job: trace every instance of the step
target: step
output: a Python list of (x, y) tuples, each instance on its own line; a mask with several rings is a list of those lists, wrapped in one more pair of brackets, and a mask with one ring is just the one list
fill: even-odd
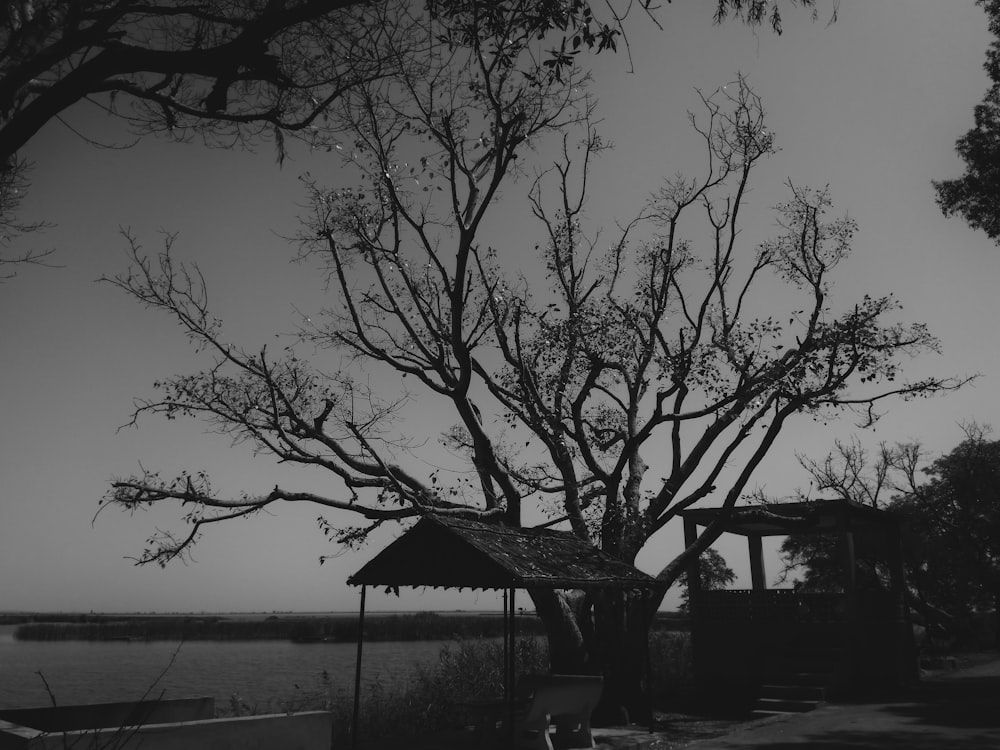
[(782, 716), (787, 716), (794, 715), (784, 711), (778, 711), (757, 709), (752, 711), (750, 715), (752, 719), (758, 719)]
[(754, 705), (754, 712), (763, 711), (786, 713), (803, 713), (811, 711), (818, 707), (824, 701), (814, 700), (801, 700), (774, 698), (758, 698)]
[(826, 687), (822, 685), (798, 684), (788, 684), (783, 682), (779, 684), (767, 684), (760, 686), (760, 698), (770, 698), (817, 701), (826, 701)]

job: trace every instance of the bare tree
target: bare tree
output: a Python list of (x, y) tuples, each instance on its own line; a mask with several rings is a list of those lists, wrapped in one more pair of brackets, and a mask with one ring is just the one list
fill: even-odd
[[(451, 45), (449, 20), (417, 12), (401, 19), (396, 72), (345, 91), (328, 113), (345, 172), (358, 175), (357, 188), (332, 190), (313, 183), (299, 246), (302, 260), (318, 262), (336, 295), (331, 310), (302, 330), (302, 341), (346, 355), (347, 367), (330, 374), (289, 352), (247, 351), (225, 341), (197, 269), (175, 265), (168, 250), (152, 258), (131, 238), (135, 266), (111, 281), (143, 303), (173, 315), (196, 344), (215, 354), (208, 371), (161, 381), (158, 396), (137, 402), (134, 415), (193, 415), (287, 464), (320, 467), (331, 474), (331, 491), (320, 495), (280, 486), (238, 496), (216, 492), (203, 472), (165, 480), (150, 471), (114, 481), (105, 502), (130, 511), (175, 500), (187, 509), (185, 532), (154, 535), (138, 562), (163, 564), (185, 553), (209, 525), (258, 512), (281, 501), (313, 503), (326, 511), (320, 526), (339, 543), (355, 543), (380, 524), (437, 512), (520, 526), (528, 503), (620, 559), (632, 562), (653, 534), (694, 503), (712, 496), (731, 510), (790, 417), (832, 418), (846, 409), (866, 424), (878, 419), (878, 404), (957, 388), (961, 377), (900, 382), (900, 358), (937, 349), (925, 325), (885, 322), (899, 307), (890, 295), (833, 303), (832, 271), (848, 258), (856, 227), (848, 218), (828, 219), (829, 194), (789, 185), (789, 200), (777, 208), (782, 234), (748, 251), (740, 241), (741, 212), (753, 169), (774, 149), (761, 101), (742, 79), (701, 97), (703, 114), (690, 120), (704, 147), (705, 168), (701, 177), (669, 179), (610, 242), (592, 231), (583, 207), (595, 160), (605, 146), (594, 126), (586, 77), (570, 66), (558, 78), (547, 74), (547, 55), (514, 14), (494, 16), (490, 30)], [(719, 534), (715, 524), (691, 547), (665, 556), (656, 594), (647, 597), (532, 591), (535, 606), (548, 625), (554, 668), (604, 671), (607, 708), (628, 706), (635, 718), (645, 710), (643, 643), (656, 608), (691, 556), (704, 551)], [(523, 183), (542, 236), (532, 257), (546, 269), (546, 285), (513, 273), (510, 248), (491, 246), (483, 224), (504, 188)], [(409, 455), (435, 449), (408, 439), (405, 415), (418, 394), (423, 408), (448, 409), (457, 422), (443, 438), (467, 468), (466, 472), (418, 471)], [(400, 391), (373, 393), (357, 376), (356, 366), (396, 374)], [(532, 154), (554, 138), (561, 148), (555, 162), (531, 169)], [(784, 283), (796, 302), (771, 310), (774, 283)], [(698, 244), (686, 238), (700, 228), (705, 234)]]
[[(834, 449), (820, 461), (798, 453), (797, 459), (811, 479), (808, 488), (798, 490), (792, 499), (801, 502), (835, 499), (884, 510), (891, 509), (900, 498), (913, 496), (921, 491), (919, 477), (926, 454), (918, 442), (890, 444), (882, 441), (874, 452), (867, 449), (856, 435), (848, 441), (835, 440)], [(826, 535), (790, 533), (779, 548), (784, 563), (779, 579), (783, 583), (796, 576), (795, 586), (801, 590), (825, 592), (841, 590), (843, 578), (843, 552), (839, 549), (840, 539)], [(861, 558), (857, 561), (868, 568), (870, 580), (887, 580), (886, 560), (878, 558)], [(758, 500), (766, 503), (778, 501), (760, 496)]]
[[(43, 125), (83, 99), (123, 116), (145, 131), (203, 128), (226, 139), (246, 137), (238, 126), (295, 131), (309, 127), (345, 89), (376, 76), (395, 63), (378, 41), (392, 30), (396, 10), (424, 11), (424, 3), (335, 0), (18, 0), (6, 3), (0, 21), (0, 161), (6, 165)], [(426, 11), (448, 20), (457, 34), (488, 26), (493, 19), (516, 14), (524, 30), (555, 42), (546, 66), (557, 73), (582, 50), (614, 49), (632, 4), (579, 0), (533, 3), (523, 1), (427, 0)], [(780, 0), (717, 0), (715, 11), (719, 23), (731, 12), (750, 26), (767, 22), (781, 32)], [(643, 0), (637, 5), (655, 21), (653, 2)], [(815, 0), (790, 0), (792, 5), (813, 6)]]
[(814, 493), (825, 500), (834, 498), (871, 507), (883, 509), (891, 502), (893, 496), (903, 493), (912, 493), (918, 485), (917, 474), (924, 455), (920, 443), (898, 443), (891, 445), (884, 441), (880, 442), (875, 453), (868, 451), (856, 435), (848, 441), (836, 440), (834, 448), (821, 462), (800, 454), (796, 457), (811, 478), (809, 491), (799, 491), (798, 500), (809, 501)]
[[(272, 140), (282, 161), (286, 135), (316, 139), (328, 108), (347, 88), (391, 72), (397, 61), (384, 44), (408, 9), (426, 11), (448, 20), (459, 41), (479, 26), (488, 27), (492, 18), (516, 13), (524, 31), (547, 40), (546, 74), (557, 77), (584, 51), (616, 50), (633, 2), (572, 0), (549, 2), (454, 0), (428, 0), (424, 2), (339, 0), (18, 0), (6, 3), (0, 15), (0, 230), (0, 278), (8, 278), (19, 263), (45, 263), (50, 251), (10, 250), (12, 238), (44, 226), (19, 220), (15, 211), (27, 185), (23, 149), (43, 126), (55, 119), (70, 127), (63, 115), (83, 102), (125, 119), (138, 136), (157, 132), (178, 139), (200, 136), (207, 143), (226, 147)], [(750, 25), (768, 24), (781, 33), (780, 0), (716, 0), (717, 21), (731, 14)], [(656, 9), (650, 0), (639, 0), (644, 17), (656, 22)], [(792, 5), (812, 6), (815, 0), (789, 0)]]
[(52, 250), (43, 250), (29, 249), (10, 252), (11, 246), (16, 244), (21, 235), (32, 233), (47, 227), (44, 221), (26, 222), (18, 218), (18, 210), (24, 197), (27, 184), (26, 173), (29, 166), (22, 160), (12, 159), (6, 169), (0, 169), (0, 283), (16, 276), (18, 267), (26, 265), (50, 265)]

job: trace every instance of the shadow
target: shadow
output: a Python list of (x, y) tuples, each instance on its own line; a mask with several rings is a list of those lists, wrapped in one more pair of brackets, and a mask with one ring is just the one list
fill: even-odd
[[(964, 733), (959, 737), (919, 731), (896, 731), (890, 734), (855, 730), (826, 732), (816, 737), (807, 737), (787, 742), (780, 741), (766, 745), (759, 745), (760, 748), (771, 747), (787, 750), (967, 750), (980, 750), (996, 747), (997, 737), (996, 733), (984, 734), (974, 734)], [(706, 750), (712, 746), (705, 744)]]
[(1000, 662), (985, 670), (974, 670), (970, 673), (930, 679), (884, 700), (841, 705), (840, 720), (833, 723), (819, 714), (811, 724), (810, 717), (803, 717), (802, 723), (774, 724), (765, 735), (759, 734), (730, 743), (720, 737), (719, 747), (736, 747), (779, 748), (783, 750), (823, 750), (868, 748), (882, 750), (977, 750), (1000, 747)]
[(1000, 675), (966, 676), (928, 681), (913, 689), (911, 702), (886, 706), (887, 711), (913, 720), (920, 725), (959, 728), (1000, 728)]

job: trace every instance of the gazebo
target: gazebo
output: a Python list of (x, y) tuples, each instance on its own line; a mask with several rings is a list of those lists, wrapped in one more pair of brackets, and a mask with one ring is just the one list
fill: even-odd
[[(735, 702), (747, 702), (760, 695), (761, 685), (792, 685), (805, 683), (824, 686), (827, 696), (849, 697), (869, 690), (904, 683), (917, 677), (913, 632), (908, 613), (899, 522), (895, 516), (874, 508), (839, 499), (735, 508), (727, 518), (719, 508), (691, 509), (683, 512), (685, 541), (690, 546), (698, 536), (698, 529), (720, 521), (722, 532), (747, 537), (752, 588), (740, 590), (701, 590), (698, 559), (694, 560), (688, 572), (696, 679), (700, 685)], [(763, 562), (762, 537), (792, 534), (832, 535), (841, 560), (840, 590), (832, 593), (806, 593), (787, 588), (767, 588)]]
[(632, 566), (613, 558), (572, 533), (545, 528), (519, 528), (447, 516), (429, 515), (424, 517), (347, 580), (348, 584), (361, 586), (360, 622), (355, 687), (354, 728), (358, 724), (366, 588), (372, 586), (395, 590), (403, 586), (504, 590), (504, 623), (505, 698), (513, 712), (515, 593), (517, 589), (576, 589), (589, 590), (607, 588), (630, 590), (653, 588), (656, 580)]

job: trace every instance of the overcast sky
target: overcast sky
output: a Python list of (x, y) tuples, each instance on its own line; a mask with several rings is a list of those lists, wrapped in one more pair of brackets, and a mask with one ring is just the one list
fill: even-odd
[[(320, 567), (318, 557), (332, 552), (315, 526), (316, 508), (283, 507), (263, 516), (213, 529), (195, 550), (195, 564), (136, 569), (125, 557), (141, 552), (144, 538), (177, 515), (106, 513), (90, 524), (111, 477), (133, 473), (142, 465), (169, 475), (183, 468), (207, 470), (224, 493), (265, 491), (279, 481), (290, 487), (324, 489), (319, 475), (290, 472), (189, 420), (146, 420), (136, 429), (117, 430), (129, 417), (133, 397), (152, 394), (155, 379), (206, 366), (171, 320), (139, 306), (97, 278), (123, 271), (127, 263), (118, 227), (129, 226), (150, 251), (158, 248), (160, 230), (178, 233), (176, 254), (198, 262), (209, 284), (213, 311), (224, 319), (228, 338), (253, 350), (294, 330), (298, 311), (309, 313), (324, 304), (321, 279), (310, 266), (290, 264), (294, 250), (281, 237), (293, 233), (305, 197), (299, 177), (307, 170), (336, 179), (337, 165), (328, 157), (300, 153), (280, 170), (267, 146), (255, 154), (147, 139), (127, 149), (94, 148), (72, 131), (113, 146), (131, 142), (117, 124), (83, 106), (48, 126), (23, 153), (36, 164), (23, 216), (46, 219), (56, 226), (31, 241), (41, 249), (55, 248), (59, 269), (27, 268), (0, 289), (0, 610), (192, 611), (351, 610), (358, 598), (344, 580), (393, 535), (383, 534), (363, 553), (345, 555)], [(984, 13), (970, 0), (842, 0), (837, 23), (825, 24), (831, 5), (821, 1), (819, 23), (789, 8), (783, 37), (738, 26), (712, 27), (709, 2), (676, 0), (659, 11), (664, 31), (642, 24), (629, 31), (635, 72), (622, 54), (593, 60), (603, 133), (617, 148), (599, 162), (589, 215), (608, 226), (635, 213), (661, 178), (694, 164), (686, 111), (698, 108), (695, 87), (709, 91), (743, 73), (763, 99), (780, 152), (761, 169), (747, 205), (760, 228), (774, 225), (769, 208), (785, 198), (784, 183), (830, 187), (838, 212), (848, 212), (860, 224), (854, 255), (839, 280), (844, 298), (893, 291), (904, 306), (904, 318), (926, 322), (942, 341), (944, 355), (908, 362), (908, 375), (982, 373), (975, 385), (948, 397), (894, 406), (876, 429), (860, 435), (868, 443), (920, 439), (931, 453), (947, 451), (961, 439), (960, 421), (1000, 424), (1000, 324), (1000, 249), (957, 219), (945, 220), (935, 206), (931, 181), (962, 172), (952, 145), (972, 124), (972, 109), (989, 85), (982, 64), (989, 37)], [(823, 427), (806, 419), (791, 425), (751, 484), (779, 496), (806, 482), (793, 459), (796, 449), (818, 456), (853, 430), (849, 422)], [(418, 592), (402, 598), (374, 597), (376, 609), (492, 607), (489, 594)], [(658, 534), (639, 560), (652, 573), (677, 553), (680, 529)], [(507, 190), (503, 212), (514, 216), (528, 208), (522, 192)], [(745, 549), (727, 542), (721, 549), (734, 568), (745, 570)]]

